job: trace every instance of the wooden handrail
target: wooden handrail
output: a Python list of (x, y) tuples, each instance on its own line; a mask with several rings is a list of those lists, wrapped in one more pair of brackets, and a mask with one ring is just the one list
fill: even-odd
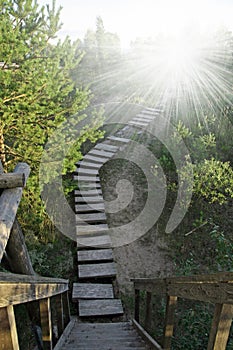
[[(18, 208), (22, 195), (23, 187), (17, 187), (9, 189), (4, 189), (0, 197), (0, 260), (1, 262), (10, 234), (11, 230), (15, 220)], [(25, 163), (18, 163), (14, 170), (13, 174), (24, 174), (25, 183), (26, 182), (30, 172), (30, 167)]]
[(51, 298), (55, 298), (57, 314), (56, 320), (59, 337), (61, 335), (68, 324), (70, 320), (69, 302), (68, 295), (68, 280), (42, 277), (37, 276), (20, 275), (0, 272), (0, 322), (1, 344), (5, 350), (19, 350), (18, 338), (14, 312), (14, 305), (26, 303), (33, 301), (39, 301), (42, 334), (44, 349), (48, 349), (51, 350), (53, 348), (52, 335), (52, 331)]
[(32, 301), (51, 297), (68, 291), (68, 282), (67, 280), (47, 278), (38, 277), (25, 275), (21, 275), (4, 273), (0, 273), (0, 307), (5, 307), (9, 305), (15, 305), (25, 303)]
[(166, 350), (170, 350), (173, 333), (175, 313), (178, 298), (207, 302), (215, 304), (215, 311), (212, 326), (209, 337), (209, 341), (207, 350), (224, 350), (226, 347), (233, 316), (233, 272), (219, 273), (207, 275), (186, 276), (180, 277), (170, 277), (161, 279), (136, 278), (130, 280), (134, 282), (135, 298), (135, 319), (138, 323), (140, 319), (140, 292), (143, 291), (147, 293), (145, 325), (150, 324), (151, 312), (151, 298), (152, 294), (158, 295), (166, 297), (167, 301), (164, 332), (163, 349)]

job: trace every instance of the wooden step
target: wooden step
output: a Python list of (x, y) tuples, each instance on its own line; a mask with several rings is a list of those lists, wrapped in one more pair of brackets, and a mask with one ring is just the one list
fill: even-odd
[(129, 143), (130, 141), (130, 139), (119, 137), (114, 136), (111, 136), (107, 137), (107, 139), (113, 141), (123, 143)]
[(103, 235), (89, 236), (77, 236), (77, 248), (79, 249), (93, 248), (111, 248), (112, 244), (112, 242), (110, 236), (106, 234), (101, 234)]
[(94, 176), (80, 175), (74, 175), (74, 178), (73, 176), (74, 181), (87, 182), (87, 183), (92, 182), (98, 182), (96, 183), (100, 182), (100, 178), (98, 176)]
[(100, 249), (98, 250), (86, 250), (78, 251), (77, 253), (77, 257), (78, 263), (90, 262), (111, 261), (113, 260), (113, 253), (112, 249)]
[(80, 300), (79, 303), (79, 316), (82, 317), (104, 316), (109, 315), (122, 315), (123, 313), (123, 309), (122, 305), (121, 300), (117, 299), (108, 299), (100, 300), (102, 299), (98, 300)]
[(109, 228), (107, 224), (97, 224), (95, 225), (76, 225), (76, 231), (77, 237), (79, 236), (92, 235), (98, 233), (98, 234), (103, 232), (103, 233), (109, 230)]
[(137, 350), (158, 349), (161, 347), (148, 347), (133, 327), (129, 322), (112, 322), (102, 323), (104, 322), (94, 323), (80, 322), (76, 319), (74, 319), (65, 335), (60, 338), (54, 350), (100, 350)]
[[(76, 165), (79, 167), (92, 168), (96, 169), (100, 169), (102, 165), (99, 163), (88, 162), (88, 161), (83, 160), (79, 162)], [(79, 168), (77, 168), (76, 171), (77, 172)]]
[(101, 189), (101, 187), (100, 183), (79, 183), (78, 186), (79, 190), (88, 190), (97, 189)]
[(141, 113), (140, 113), (134, 118), (142, 118), (142, 119), (146, 118), (148, 120), (152, 120), (150, 121), (155, 120), (156, 116), (152, 115), (145, 114)]
[(105, 213), (83, 213), (85, 214), (80, 214), (76, 215), (76, 223), (79, 223), (80, 221), (88, 223), (93, 223), (106, 222), (106, 217)]
[(100, 189), (95, 189), (93, 190), (85, 190), (79, 191), (81, 190), (75, 190), (74, 193), (75, 196), (89, 196), (102, 195), (102, 190)]
[(136, 117), (132, 119), (132, 121), (141, 122), (151, 123), (154, 119), (150, 119), (143, 117)]
[(100, 195), (96, 196), (90, 196), (84, 197), (76, 196), (75, 199), (75, 203), (85, 203), (89, 204), (94, 203), (104, 203), (103, 197)]
[(96, 149), (92, 149), (89, 153), (88, 151), (88, 155), (97, 156), (103, 157), (105, 158), (109, 158), (109, 159), (113, 157), (114, 155), (114, 153), (113, 152), (109, 152), (101, 150)]
[(83, 159), (85, 159), (85, 161), (87, 161), (101, 164), (102, 166), (106, 161), (107, 163), (108, 158), (94, 156), (88, 153)]
[(119, 147), (105, 143), (105, 142), (101, 143), (100, 143), (95, 146), (95, 149), (99, 149), (107, 151), (113, 152), (115, 153), (119, 148)]
[(98, 211), (102, 212), (106, 210), (105, 209), (104, 203), (92, 203), (91, 205), (83, 204), (79, 204), (75, 205), (75, 211), (77, 214), (79, 213), (83, 213), (100, 212)]
[(93, 176), (91, 175), (95, 176), (98, 175), (99, 171), (99, 169), (95, 169), (80, 167), (81, 168), (77, 168), (75, 171), (76, 174), (83, 175), (83, 174)]
[(144, 123), (133, 121), (131, 121), (127, 124), (139, 127), (143, 127), (148, 126), (148, 123)]
[(114, 262), (109, 262), (107, 263), (87, 264), (79, 265), (78, 272), (78, 277), (81, 279), (100, 278), (111, 278), (116, 276), (116, 267)]
[(72, 298), (72, 302), (76, 302), (80, 299), (113, 299), (114, 297), (113, 287), (112, 284), (104, 284), (84, 283), (74, 283), (73, 285)]

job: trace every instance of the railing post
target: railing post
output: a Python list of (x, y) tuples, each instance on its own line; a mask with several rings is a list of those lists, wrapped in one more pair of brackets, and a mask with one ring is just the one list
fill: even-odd
[(70, 321), (70, 313), (69, 300), (68, 291), (62, 294), (63, 316), (64, 314), (64, 329), (67, 326)]
[(0, 346), (2, 350), (19, 350), (18, 336), (17, 333), (16, 324), (15, 320), (14, 309), (12, 305), (8, 305), (10, 306), (0, 308)]
[(174, 325), (175, 311), (177, 303), (177, 297), (175, 296), (168, 296), (167, 299), (166, 311), (165, 320), (164, 336), (163, 345), (163, 349), (166, 350), (170, 350), (171, 348), (171, 343), (174, 329)]
[(139, 316), (140, 312), (140, 290), (136, 289), (135, 290), (135, 314), (134, 316), (136, 321), (139, 323), (140, 315)]
[(40, 300), (39, 305), (40, 303), (40, 314), (41, 320), (42, 336), (44, 348), (44, 350), (52, 350), (52, 324), (51, 315), (50, 298), (48, 298)]
[(220, 350), (218, 349), (224, 350), (226, 347), (228, 339), (232, 321), (233, 313), (233, 305), (225, 304), (216, 304), (212, 324), (207, 350)]
[(152, 312), (152, 308), (151, 304), (152, 298), (152, 294), (151, 292), (147, 292), (146, 297), (146, 306), (145, 323), (145, 329), (148, 330), (149, 330), (151, 326)]
[(65, 327), (64, 324), (64, 316), (63, 303), (62, 294), (58, 294), (54, 299), (55, 299), (56, 307), (57, 326), (58, 332), (58, 337), (60, 337), (61, 336), (63, 332)]

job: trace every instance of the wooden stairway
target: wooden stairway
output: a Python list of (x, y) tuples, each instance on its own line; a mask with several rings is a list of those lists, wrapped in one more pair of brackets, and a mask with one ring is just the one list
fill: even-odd
[[(77, 241), (78, 282), (73, 284), (72, 300), (77, 304), (79, 322), (75, 320), (62, 348), (69, 349), (106, 349), (110, 350), (119, 349), (123, 350), (132, 349), (146, 349), (145, 343), (138, 335), (130, 323), (120, 322), (122, 323), (80, 323), (80, 320), (93, 319), (106, 317), (112, 321), (116, 317), (122, 316), (124, 312), (121, 300), (115, 294), (114, 285), (117, 273), (111, 243), (111, 239), (108, 233), (108, 226), (99, 175), (100, 168), (118, 152), (128, 145), (131, 139), (123, 137), (122, 133), (117, 133), (113, 136), (107, 137), (105, 141), (96, 145), (89, 153), (85, 155), (81, 161), (77, 163), (77, 168), (74, 175), (74, 180), (78, 182), (78, 188), (75, 192), (76, 229)], [(130, 127), (134, 133), (133, 127), (146, 127), (157, 116), (157, 112), (147, 109), (133, 119)]]
[(74, 319), (59, 342), (56, 346), (54, 350), (59, 350), (63, 349), (70, 350), (145, 350), (150, 349), (144, 341), (139, 335), (130, 322), (110, 323), (79, 323), (77, 319)]
[[(111, 248), (111, 240), (108, 234), (108, 227), (104, 203), (99, 175), (99, 171), (103, 164), (109, 160), (120, 150), (129, 145), (130, 139), (122, 136), (122, 130), (114, 135), (107, 137), (105, 141), (96, 145), (91, 151), (83, 157), (82, 161), (78, 162), (74, 177), (75, 182), (77, 179), (79, 188), (75, 192), (75, 203), (76, 219), (78, 274), (78, 283), (73, 284), (73, 293), (72, 300), (78, 304), (78, 317), (118, 316), (123, 314), (123, 308), (120, 300), (114, 297), (113, 283), (117, 273), (115, 264), (113, 260), (113, 252)], [(146, 109), (129, 122), (130, 127), (134, 133), (133, 127), (146, 127), (155, 119), (159, 112), (158, 110)]]

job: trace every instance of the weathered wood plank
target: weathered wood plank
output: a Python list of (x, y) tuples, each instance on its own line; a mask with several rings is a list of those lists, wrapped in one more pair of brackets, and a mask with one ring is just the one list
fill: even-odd
[(73, 286), (72, 298), (73, 302), (77, 302), (80, 299), (110, 299), (114, 298), (113, 288), (112, 284), (104, 284), (84, 283), (74, 283)]
[(79, 303), (79, 316), (82, 317), (100, 316), (111, 315), (119, 315), (123, 314), (123, 309), (122, 305), (121, 300), (117, 299), (113, 299), (103, 300), (99, 299), (101, 300), (80, 300)]
[(75, 203), (80, 204), (84, 203), (88, 204), (95, 203), (104, 203), (103, 197), (100, 195), (97, 196), (95, 197), (96, 196), (80, 197), (81, 196), (75, 197)]
[(85, 155), (83, 159), (86, 161), (92, 162), (99, 163), (102, 165), (109, 160), (106, 158), (94, 156), (88, 153), (89, 154)]
[(9, 304), (9, 306), (1, 308), (0, 309), (0, 346), (2, 350), (19, 350), (19, 346), (18, 339), (16, 324), (15, 319), (13, 306)]
[(118, 151), (119, 147), (117, 146), (111, 145), (104, 142), (102, 143), (100, 143), (95, 146), (95, 149), (99, 149), (107, 151), (114, 152)]
[(112, 135), (112, 136), (107, 137), (107, 139), (113, 141), (123, 143), (129, 143), (130, 141), (130, 139), (121, 137), (117, 137)]
[(163, 350), (163, 349), (146, 331), (136, 320), (133, 320), (133, 324), (135, 328), (136, 328), (139, 333), (148, 344), (149, 344), (151, 350), (152, 349), (159, 350)]
[(168, 285), (167, 289), (168, 295), (174, 295), (185, 299), (196, 300), (207, 302), (223, 304), (223, 303), (228, 304), (233, 304), (233, 283), (223, 283), (225, 282), (217, 283), (203, 283), (205, 282), (199, 284), (195, 283), (188, 283), (176, 284)]
[(98, 182), (96, 183), (100, 182), (100, 178), (98, 176), (94, 176), (80, 175), (74, 175), (73, 180), (74, 178), (74, 181), (86, 182), (90, 183), (88, 182)]
[(148, 126), (148, 123), (137, 122), (132, 120), (132, 122), (131, 120), (128, 124), (133, 126), (140, 127), (144, 127)]
[(82, 214), (76, 214), (76, 221), (77, 223), (81, 222), (92, 223), (105, 223), (106, 221), (106, 217), (105, 213), (86, 213)]
[(140, 118), (144, 119), (145, 118), (152, 121), (153, 120), (155, 120), (156, 115), (153, 115), (145, 113), (140, 113), (134, 118)]
[(74, 172), (77, 174), (82, 175), (84, 174), (90, 176), (95, 176), (99, 174), (99, 170), (98, 169), (94, 169), (81, 167), (77, 169), (78, 170)]
[(79, 167), (89, 168), (100, 169), (102, 165), (103, 164), (97, 163), (96, 163), (85, 161), (85, 159), (83, 160), (78, 162), (77, 165), (78, 167), (76, 168), (76, 172), (78, 171)]
[(100, 249), (98, 250), (92, 250), (78, 251), (77, 254), (78, 261), (79, 263), (88, 262), (112, 261), (113, 259), (113, 253), (112, 249)]
[(68, 290), (68, 281), (62, 280), (66, 282), (64, 283), (55, 282), (58, 280), (52, 279), (40, 278), (38, 279), (34, 276), (7, 274), (0, 273), (0, 307), (5, 307), (9, 305), (15, 305), (41, 299), (42, 298), (50, 297), (64, 292)]
[(81, 279), (98, 278), (107, 277), (111, 278), (116, 276), (116, 268), (115, 263), (111, 262), (109, 263), (89, 264), (87, 264), (79, 265), (78, 273), (78, 277)]
[(85, 213), (96, 212), (101, 211), (101, 212), (105, 211), (105, 208), (104, 203), (97, 203), (93, 204), (91, 205), (93, 206), (82, 204), (75, 205), (75, 212), (78, 213)]
[(101, 236), (91, 237), (85, 237), (83, 236), (77, 237), (77, 245), (78, 249), (87, 248), (85, 247), (100, 248), (111, 248), (112, 244), (112, 243), (111, 239), (109, 235), (99, 235)]
[[(23, 187), (17, 187), (10, 189), (5, 189), (2, 193), (0, 197), (0, 261), (2, 259), (12, 227), (15, 220), (18, 208), (22, 195)], [(14, 168), (14, 173), (19, 174), (17, 173), (24, 174), (26, 182), (29, 175), (30, 171), (29, 166), (25, 163), (20, 163)]]
[(52, 350), (53, 346), (52, 345), (52, 322), (51, 315), (50, 298), (48, 298), (40, 300), (39, 305), (40, 309), (41, 327), (42, 331), (43, 347), (46, 350)]
[(58, 336), (59, 338), (62, 334), (65, 328), (64, 321), (63, 300), (62, 295), (62, 294), (60, 294), (54, 297), (55, 301), (56, 309), (57, 327)]
[(131, 120), (133, 121), (140, 122), (144, 123), (143, 122), (149, 123), (148, 124), (152, 122), (153, 119), (148, 118), (144, 117), (136, 117)]
[(167, 299), (166, 311), (165, 320), (164, 334), (163, 345), (164, 350), (169, 350), (171, 349), (171, 345), (174, 328), (175, 311), (176, 309), (177, 301), (177, 297), (175, 296), (168, 296)]
[(0, 189), (12, 188), (19, 187), (24, 187), (25, 185), (25, 177), (24, 173), (9, 173), (1, 174), (0, 172)]
[(105, 232), (109, 230), (109, 228), (107, 224), (97, 224), (93, 225), (77, 225), (76, 228), (77, 239), (78, 237), (79, 236), (92, 235), (96, 233), (100, 233)]
[(98, 156), (106, 158), (110, 158), (109, 159), (113, 157), (114, 155), (114, 153), (113, 152), (109, 152), (96, 149), (92, 149), (92, 150), (88, 152), (88, 154), (94, 156)]
[(75, 190), (74, 192), (75, 196), (87, 196), (102, 195), (102, 193), (101, 189), (95, 189), (91, 190)]
[(220, 304), (216, 304), (215, 309), (209, 340), (207, 350), (214, 350), (225, 349), (228, 341), (233, 315), (233, 305)]

